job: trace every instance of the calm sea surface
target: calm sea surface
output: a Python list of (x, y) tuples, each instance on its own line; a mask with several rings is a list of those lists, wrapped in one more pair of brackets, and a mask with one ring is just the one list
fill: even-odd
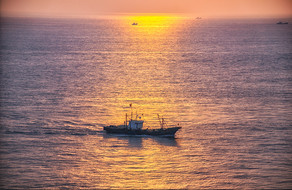
[[(117, 19), (53, 19), (1, 18), (1, 188), (128, 188), (132, 189), (139, 188), (242, 188), (246, 189), (261, 188), (292, 188), (292, 38), (292, 25), (277, 25), (278, 20), (269, 19), (229, 20), (204, 19), (198, 20), (163, 17), (125, 17)], [(175, 139), (118, 135), (110, 135), (103, 132), (103, 126), (113, 124), (122, 124), (126, 113), (130, 113), (129, 103), (133, 104), (134, 111), (144, 115), (146, 127), (158, 128), (157, 114), (162, 115), (170, 126), (179, 123), (182, 128), (176, 135)], [(132, 26), (132, 22), (138, 22), (138, 26)]]

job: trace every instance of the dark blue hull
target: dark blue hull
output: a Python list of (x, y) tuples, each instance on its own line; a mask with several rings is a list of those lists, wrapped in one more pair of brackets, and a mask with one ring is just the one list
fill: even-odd
[(174, 137), (175, 133), (182, 127), (176, 127), (161, 129), (148, 129), (132, 130), (128, 129), (123, 126), (107, 126), (103, 129), (108, 133), (120, 134), (135, 135), (148, 135), (155, 136), (170, 137)]

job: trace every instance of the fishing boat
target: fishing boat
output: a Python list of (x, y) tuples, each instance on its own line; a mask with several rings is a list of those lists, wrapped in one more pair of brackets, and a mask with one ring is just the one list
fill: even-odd
[(132, 23), (132, 25), (138, 25), (138, 23), (134, 23), (136, 22)]
[(138, 116), (136, 113), (136, 119), (132, 119), (132, 114), (131, 112), (131, 117), (129, 121), (128, 122), (128, 117), (126, 113), (126, 119), (124, 123), (124, 125), (116, 125), (104, 126), (104, 130), (108, 133), (118, 134), (135, 135), (147, 135), (154, 136), (167, 137), (174, 138), (176, 132), (181, 128), (180, 126), (174, 127), (167, 127), (163, 118), (160, 118), (158, 113), (159, 124), (160, 122), (160, 128), (156, 129), (143, 129), (143, 126), (144, 120), (142, 120), (140, 116), (138, 120)]
[(288, 22), (281, 22), (281, 21), (276, 24), (288, 24)]

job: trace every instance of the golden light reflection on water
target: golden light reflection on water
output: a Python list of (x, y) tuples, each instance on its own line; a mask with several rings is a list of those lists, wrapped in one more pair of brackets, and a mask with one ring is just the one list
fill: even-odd
[[(169, 55), (169, 51), (174, 51), (173, 46), (173, 41), (168, 40), (168, 35), (175, 35), (175, 27), (179, 22), (179, 18), (163, 16), (131, 16), (129, 17), (125, 17), (122, 21), (124, 25), (124, 35), (129, 41), (130, 51), (116, 58), (119, 63), (117, 64), (114, 63), (109, 66), (107, 75), (110, 79), (110, 85), (112, 89), (107, 91), (108, 95), (113, 97), (114, 101), (109, 109), (109, 113), (111, 117), (110, 121), (114, 123), (107, 123), (110, 124), (122, 124), (125, 119), (125, 112), (130, 113), (129, 104), (133, 102), (134, 114), (137, 112), (144, 115), (145, 125), (152, 127), (158, 126), (157, 114), (167, 115), (176, 109), (175, 105), (171, 104), (176, 96), (175, 91), (171, 83), (172, 75), (170, 67), (171, 59)], [(132, 23), (138, 23), (138, 25), (132, 25)]]
[[(170, 188), (180, 188), (175, 182), (182, 177), (173, 174), (174, 170), (180, 168), (172, 168), (177, 164), (179, 157), (172, 157), (172, 162), (168, 162), (170, 158), (163, 155), (169, 154), (169, 151), (174, 151), (177, 149), (177, 145), (174, 139), (162, 139), (162, 143), (157, 139), (131, 138), (123, 138), (119, 139), (115, 137), (110, 137), (105, 139), (113, 144), (117, 144), (117, 139), (122, 146), (111, 151), (106, 153), (103, 161), (107, 163), (113, 163), (109, 169), (109, 173), (113, 179), (120, 179), (118, 180), (112, 180), (111, 187), (116, 188), (126, 188), (137, 189), (144, 188), (159, 189), (167, 187)], [(128, 140), (128, 147), (123, 148), (123, 144)]]
[[(175, 28), (179, 21), (178, 18), (162, 16), (131, 16), (121, 21), (124, 23), (124, 34), (129, 43), (129, 52), (122, 54), (115, 58), (120, 64), (110, 64), (107, 72), (110, 83), (110, 87), (107, 92), (113, 102), (111, 102), (108, 110), (110, 117), (107, 124), (122, 124), (125, 118), (125, 113), (130, 114), (131, 110), (128, 104), (133, 103), (133, 115), (137, 112), (144, 115), (145, 127), (155, 128), (159, 126), (156, 114), (160, 114), (166, 118), (171, 117), (177, 113), (177, 106), (175, 103), (177, 96), (177, 91), (173, 85), (173, 75), (171, 66), (172, 62), (172, 56), (170, 52), (175, 51), (175, 42), (169, 40), (169, 35), (175, 35), (176, 31)], [(108, 163), (112, 163), (107, 172), (113, 180), (110, 183), (112, 188), (144, 188), (159, 189), (167, 187), (170, 188), (179, 188), (176, 183), (181, 177), (173, 174), (174, 167), (179, 161), (179, 157), (164, 157), (170, 153), (168, 152), (177, 150), (177, 144), (175, 139), (165, 142), (160, 142), (150, 139), (134, 138), (118, 139), (114, 137), (105, 139), (108, 144), (119, 144), (107, 152), (103, 158), (103, 162)], [(123, 149), (125, 141), (127, 141), (128, 146)], [(132, 25), (135, 21), (139, 25)]]

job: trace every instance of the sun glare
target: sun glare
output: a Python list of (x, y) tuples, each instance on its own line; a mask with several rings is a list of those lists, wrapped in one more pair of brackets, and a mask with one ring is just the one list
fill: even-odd
[(146, 27), (168, 27), (172, 25), (175, 21), (179, 19), (179, 17), (171, 16), (152, 16), (146, 15), (148, 16), (129, 16), (128, 15), (127, 20), (134, 22), (132, 23), (137, 23), (137, 26)]
[(140, 34), (144, 34), (144, 37), (151, 39), (155, 36), (160, 35), (164, 35), (163, 36), (167, 35), (167, 33), (171, 32), (173, 27), (177, 24), (181, 17), (170, 15), (137, 15), (133, 16), (126, 16), (124, 20), (126, 22), (125, 24), (129, 26), (129, 30), (132, 31), (132, 34), (135, 35), (139, 34), (140, 39), (143, 35)]

